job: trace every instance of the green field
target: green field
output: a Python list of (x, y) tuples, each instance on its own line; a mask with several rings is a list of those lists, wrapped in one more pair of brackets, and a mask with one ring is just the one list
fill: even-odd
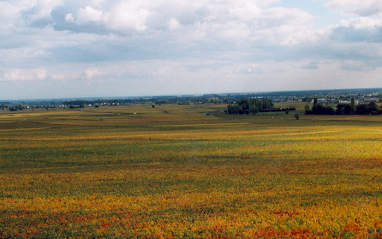
[[(0, 112), (0, 238), (16, 237), (29, 238), (254, 238), (382, 238), (382, 116), (324, 116), (300, 115), (299, 121), (294, 118), (295, 112), (286, 113), (270, 113), (252, 116), (223, 114), (227, 105), (164, 105), (153, 108), (149, 105), (132, 105), (128, 106), (57, 110), (27, 110), (15, 112)], [(296, 103), (297, 112), (303, 112), (303, 104)]]

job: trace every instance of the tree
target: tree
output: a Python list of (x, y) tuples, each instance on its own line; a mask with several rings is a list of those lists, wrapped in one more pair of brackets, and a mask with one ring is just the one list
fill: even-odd
[(358, 104), (355, 111), (357, 115), (363, 115), (368, 114), (369, 108), (368, 110), (369, 106), (366, 104), (360, 104), (359, 106)]
[(312, 114), (311, 108), (308, 104), (304, 106), (305, 112), (305, 114)]
[(337, 105), (337, 110), (336, 108), (335, 114), (340, 115), (348, 115), (352, 114), (352, 112), (351, 105), (347, 104), (343, 104), (341, 103)]
[(4, 110), (8, 109), (8, 106), (4, 104), (3, 103), (0, 107), (0, 109)]
[(249, 110), (254, 116), (258, 111), (258, 110), (256, 106), (257, 105), (253, 105), (251, 106), (250, 106)]
[(313, 107), (317, 105), (318, 104), (318, 100), (317, 97), (314, 97)]
[(334, 115), (334, 109), (332, 107), (328, 106), (327, 108), (326, 106), (325, 114), (330, 115)]
[(246, 114), (248, 115), (250, 113), (255, 114), (258, 112), (264, 110), (262, 109), (273, 107), (273, 102), (269, 99), (264, 99), (260, 100), (256, 98), (251, 99), (250, 98), (246, 99), (243, 99), (234, 105), (231, 105), (231, 104), (227, 106), (227, 113), (230, 114)]
[(336, 108), (335, 114), (340, 115), (342, 114), (344, 105), (340, 103), (341, 104), (339, 104), (336, 106), (337, 110)]
[(299, 120), (300, 117), (299, 114), (295, 114), (295, 119), (298, 120)]
[(353, 96), (351, 99), (351, 106), (350, 104), (351, 108), (351, 114), (354, 114), (355, 110), (355, 101)]
[(321, 104), (318, 104), (312, 107), (312, 114), (317, 115), (333, 115), (335, 112), (332, 107), (329, 106), (327, 107), (322, 106)]
[(347, 104), (346, 103), (343, 110), (343, 114), (345, 115), (349, 115), (353, 114), (353, 109), (352, 111), (351, 105)]
[(378, 114), (378, 107), (376, 103), (374, 102), (370, 102), (368, 106), (368, 113), (371, 114), (375, 115)]
[(10, 108), (9, 106), (9, 111), (16, 111), (19, 109), (15, 106), (11, 106)]

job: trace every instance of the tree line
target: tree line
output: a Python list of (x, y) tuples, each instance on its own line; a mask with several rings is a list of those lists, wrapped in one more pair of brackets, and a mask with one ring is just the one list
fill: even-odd
[(264, 99), (253, 98), (249, 98), (247, 99), (243, 99), (239, 101), (235, 104), (234, 105), (230, 104), (227, 106), (227, 110), (225, 112), (228, 114), (245, 114), (247, 115), (251, 113), (251, 114), (255, 114), (264, 110), (265, 109), (273, 107), (274, 105), (271, 99), (266, 98)]
[(353, 114), (360, 115), (373, 115), (382, 114), (382, 108), (379, 108), (377, 104), (375, 102), (371, 102), (367, 104), (355, 104), (354, 98), (351, 99), (351, 103), (350, 104), (344, 103), (340, 103), (336, 106), (336, 110), (329, 106), (324, 106), (320, 104), (318, 104), (317, 99), (316, 97), (314, 98), (313, 107), (310, 109), (309, 105), (305, 106), (305, 114), (322, 115), (355, 115)]

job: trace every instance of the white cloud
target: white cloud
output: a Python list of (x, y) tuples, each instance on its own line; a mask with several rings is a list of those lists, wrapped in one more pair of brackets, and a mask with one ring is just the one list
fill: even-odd
[(381, 15), (382, 13), (382, 1), (378, 0), (331, 0), (325, 4), (325, 6), (331, 9), (333, 9), (344, 14), (353, 14), (361, 16), (368, 16)]
[(36, 72), (36, 76), (38, 80), (43, 80), (45, 79), (47, 74), (47, 70), (45, 69), (37, 69)]
[(94, 68), (89, 69), (85, 70), (82, 74), (82, 77), (88, 79), (92, 79), (96, 77), (101, 75), (101, 74), (98, 69)]
[[(319, 29), (315, 22), (327, 16), (314, 16), (319, 10), (310, 12), (306, 5), (293, 8), (280, 0), (166, 0), (162, 1), (142, 0), (138, 1), (128, 0), (22, 0), (0, 1), (0, 56), (0, 70), (1, 86), (15, 84), (32, 86), (36, 83), (43, 85), (58, 85), (67, 90), (67, 94), (102, 94), (104, 89), (113, 94), (124, 95), (165, 94), (262, 90), (288, 90), (310, 88), (341, 87), (348, 77), (352, 83), (357, 83), (355, 77), (365, 75), (364, 79), (382, 71), (382, 39), (382, 20), (371, 9), (381, 6), (379, 2), (367, 0), (323, 0), (319, 3), (326, 6), (346, 14), (357, 14), (351, 19), (347, 16), (336, 24)], [(336, 20), (341, 17), (335, 12), (331, 12)]]
[(79, 9), (77, 14), (76, 21), (77, 22), (80, 24), (95, 23), (100, 23), (102, 24), (107, 18), (108, 17), (104, 16), (103, 12), (100, 10), (95, 9), (89, 6), (87, 6), (84, 8)]
[(0, 35), (3, 35), (10, 30), (15, 30), (16, 26), (18, 25), (19, 17), (19, 9), (13, 5), (9, 3), (5, 2), (0, 2)]
[(255, 2), (247, 1), (237, 1), (235, 4), (231, 5), (228, 11), (229, 11), (229, 16), (235, 19), (243, 20), (244, 21), (248, 21), (257, 17), (257, 16), (261, 15), (261, 9), (258, 2), (257, 5)]
[(382, 19), (375, 19), (367, 17), (358, 17), (360, 18), (355, 18), (347, 20), (343, 20), (339, 22), (336, 26), (331, 27), (330, 32), (331, 38), (337, 41), (350, 42), (382, 42)]
[(107, 23), (106, 27), (116, 31), (120, 31), (124, 32), (132, 30), (139, 32), (144, 31), (148, 29), (147, 22), (149, 18), (153, 13), (143, 5), (145, 4), (139, 1), (135, 2), (128, 1), (128, 2), (121, 1), (111, 7), (109, 11), (111, 17)]
[(181, 25), (177, 19), (173, 18), (172, 18), (168, 21), (168, 25), (167, 23), (169, 29), (171, 30), (175, 30), (181, 27)]
[(66, 77), (62, 74), (52, 74), (51, 76), (50, 74), (50, 79), (55, 80), (64, 80), (65, 78)]
[[(167, 31), (182, 30), (179, 34), (183, 38), (196, 41), (205, 39), (218, 38), (233, 40), (240, 42), (253, 40), (257, 43), (276, 44), (294, 44), (313, 41), (318, 39), (311, 24), (313, 18), (310, 14), (299, 9), (280, 8), (264, 8), (271, 4), (281, 2), (277, 0), (269, 1), (252, 1), (246, 0), (236, 1), (232, 0), (218, 1), (209, 0), (185, 1), (159, 1), (153, 2), (148, 0), (136, 1), (89, 1), (86, 6), (74, 5), (69, 12), (64, 13), (65, 22), (70, 23), (76, 23), (85, 27), (74, 30), (87, 32), (93, 28), (95, 33), (103, 28), (107, 32), (120, 34), (142, 34), (157, 35)], [(66, 28), (70, 30), (74, 26), (70, 25)], [(95, 29), (94, 24), (100, 27)], [(85, 26), (91, 24), (90, 28)]]
[(69, 13), (65, 15), (65, 21), (68, 22), (75, 22), (75, 19), (72, 13)]
[(63, 4), (64, 4), (64, 0), (37, 0), (39, 1), (34, 0), (36, 1), (31, 1), (32, 6), (31, 6), (27, 9), (23, 11), (26, 17), (27, 21), (27, 23), (32, 23), (36, 21), (43, 20), (51, 19), (51, 12), (54, 8)]
[(4, 73), (2, 78), (2, 81), (11, 81), (15, 82), (20, 81), (26, 81), (41, 80), (45, 80), (47, 75), (47, 70), (42, 68), (38, 68), (34, 69), (11, 69)]
[(360, 29), (373, 29), (377, 27), (381, 27), (382, 25), (382, 19), (376, 19), (365, 17), (361, 17), (359, 18), (355, 18), (348, 20), (343, 20), (335, 27), (342, 27), (353, 28), (357, 30)]

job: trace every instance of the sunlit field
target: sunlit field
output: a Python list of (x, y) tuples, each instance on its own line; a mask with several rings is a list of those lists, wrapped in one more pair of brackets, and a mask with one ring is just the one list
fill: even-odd
[(192, 105), (188, 106), (166, 105), (153, 107), (149, 105), (132, 105), (128, 106), (57, 110), (27, 110), (15, 112), (0, 112), (0, 238), (16, 237), (29, 238), (217, 238), (382, 238), (382, 116), (311, 116), (301, 115), (299, 121), (294, 118), (294, 112), (280, 114), (272, 113), (252, 116), (223, 114), (226, 105)]

